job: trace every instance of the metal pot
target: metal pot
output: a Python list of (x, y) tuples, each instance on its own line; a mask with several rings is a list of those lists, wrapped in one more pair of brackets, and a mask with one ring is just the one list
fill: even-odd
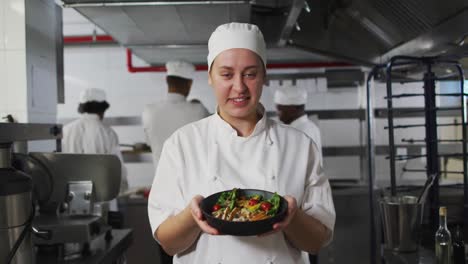
[(380, 202), (380, 207), (384, 234), (385, 248), (400, 252), (410, 252), (417, 251), (419, 244), (420, 234), (420, 230), (422, 222), (423, 210), (423, 203), (417, 203), (418, 197), (412, 196), (404, 196), (400, 197), (384, 197)]

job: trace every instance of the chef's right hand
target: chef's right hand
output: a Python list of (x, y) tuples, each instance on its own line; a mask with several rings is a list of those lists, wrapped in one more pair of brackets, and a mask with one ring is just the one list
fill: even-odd
[(218, 235), (220, 234), (218, 230), (210, 226), (203, 217), (200, 206), (199, 207), (200, 202), (204, 199), (204, 197), (200, 195), (195, 195), (197, 196), (193, 197), (190, 203), (190, 207), (192, 216), (194, 220), (203, 232), (213, 235)]

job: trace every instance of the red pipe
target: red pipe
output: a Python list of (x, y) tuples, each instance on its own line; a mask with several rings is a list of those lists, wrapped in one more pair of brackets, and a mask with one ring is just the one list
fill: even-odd
[(103, 42), (107, 43), (111, 42), (115, 42), (115, 41), (111, 36), (107, 35), (97, 35), (95, 36), (64, 36), (63, 40), (64, 44), (81, 44), (90, 43)]
[[(342, 67), (351, 66), (353, 65), (345, 62), (306, 62), (302, 63), (273, 63), (267, 64), (267, 69), (276, 69), (299, 68), (319, 68), (338, 67)], [(111, 43), (116, 42), (111, 36), (107, 35), (97, 35), (93, 36), (64, 36), (64, 44), (79, 44), (106, 43)], [(130, 49), (126, 49), (127, 61), (127, 67), (128, 71), (132, 73), (145, 72), (166, 72), (165, 66), (133, 66), (132, 61), (132, 53)], [(201, 65), (196, 65), (195, 67), (197, 71), (206, 71), (208, 68), (206, 64)]]
[[(307, 63), (273, 63), (267, 64), (267, 69), (276, 69), (297, 68), (317, 68), (338, 67), (342, 67), (351, 66), (353, 65), (345, 62), (311, 62)], [(165, 72), (166, 70), (165, 66), (154, 66), (136, 67), (132, 65), (132, 53), (130, 49), (127, 49), (127, 65), (128, 71), (132, 73), (143, 72)], [(197, 71), (205, 71), (208, 69), (207, 65), (196, 65), (195, 67)]]

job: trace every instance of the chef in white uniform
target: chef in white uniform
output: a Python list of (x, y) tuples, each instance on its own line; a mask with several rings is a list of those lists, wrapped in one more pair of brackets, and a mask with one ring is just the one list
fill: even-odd
[[(63, 127), (62, 150), (65, 153), (92, 154), (112, 154), (117, 156), (120, 160), (122, 164), (122, 173), (120, 183), (120, 193), (126, 191), (128, 187), (127, 172), (125, 168), (119, 146), (119, 141), (116, 133), (113, 129), (102, 122), (105, 112), (110, 106), (106, 100), (106, 94), (102, 89), (90, 88), (83, 91), (80, 95), (78, 111), (81, 115), (79, 119), (67, 124)], [(110, 211), (117, 211), (117, 204), (115, 200), (110, 203)]]
[[(212, 34), (208, 43), (208, 79), (216, 97), (218, 105), (216, 113), (202, 120), (185, 126), (178, 130), (165, 142), (148, 201), (148, 213), (154, 237), (169, 254), (175, 255), (174, 263), (216, 263), (228, 264), (249, 263), (255, 264), (272, 263), (291, 264), (308, 262), (301, 252), (316, 252), (331, 240), (335, 221), (335, 212), (329, 182), (323, 173), (316, 144), (303, 133), (268, 119), (264, 108), (259, 102), (266, 76), (266, 48), (262, 33), (255, 24), (231, 23), (219, 26)], [(203, 198), (219, 191), (229, 190), (235, 187), (261, 189), (279, 193), (288, 201), (288, 213), (286, 218), (273, 226), (274, 232), (261, 236), (250, 236), (242, 237), (222, 235), (203, 220), (199, 204)]]
[(279, 120), (284, 124), (289, 125), (303, 132), (315, 142), (320, 153), (322, 153), (322, 148), (320, 130), (312, 120), (310, 120), (305, 112), (305, 105), (307, 101), (307, 92), (304, 88), (295, 86), (282, 86), (275, 90), (274, 101), (276, 105)]
[(161, 153), (164, 142), (175, 130), (189, 123), (199, 120), (208, 116), (206, 108), (200, 102), (191, 102), (187, 101), (187, 97), (190, 92), (195, 68), (193, 64), (182, 61), (170, 61), (166, 63), (167, 74), (166, 79), (168, 87), (168, 92), (165, 99), (146, 106), (143, 112), (142, 117), (143, 126), (147, 142), (151, 146), (154, 165), (156, 168)]

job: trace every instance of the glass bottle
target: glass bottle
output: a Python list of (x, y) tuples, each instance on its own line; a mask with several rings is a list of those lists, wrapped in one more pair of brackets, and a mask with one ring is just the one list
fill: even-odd
[(465, 249), (462, 232), (461, 233), (460, 226), (457, 226), (454, 236), (453, 241), (454, 264), (466, 264), (465, 253)]
[(450, 232), (447, 227), (447, 211), (446, 207), (440, 207), (439, 212), (439, 229), (436, 231), (435, 238), (436, 264), (453, 264), (453, 254), (452, 241)]

